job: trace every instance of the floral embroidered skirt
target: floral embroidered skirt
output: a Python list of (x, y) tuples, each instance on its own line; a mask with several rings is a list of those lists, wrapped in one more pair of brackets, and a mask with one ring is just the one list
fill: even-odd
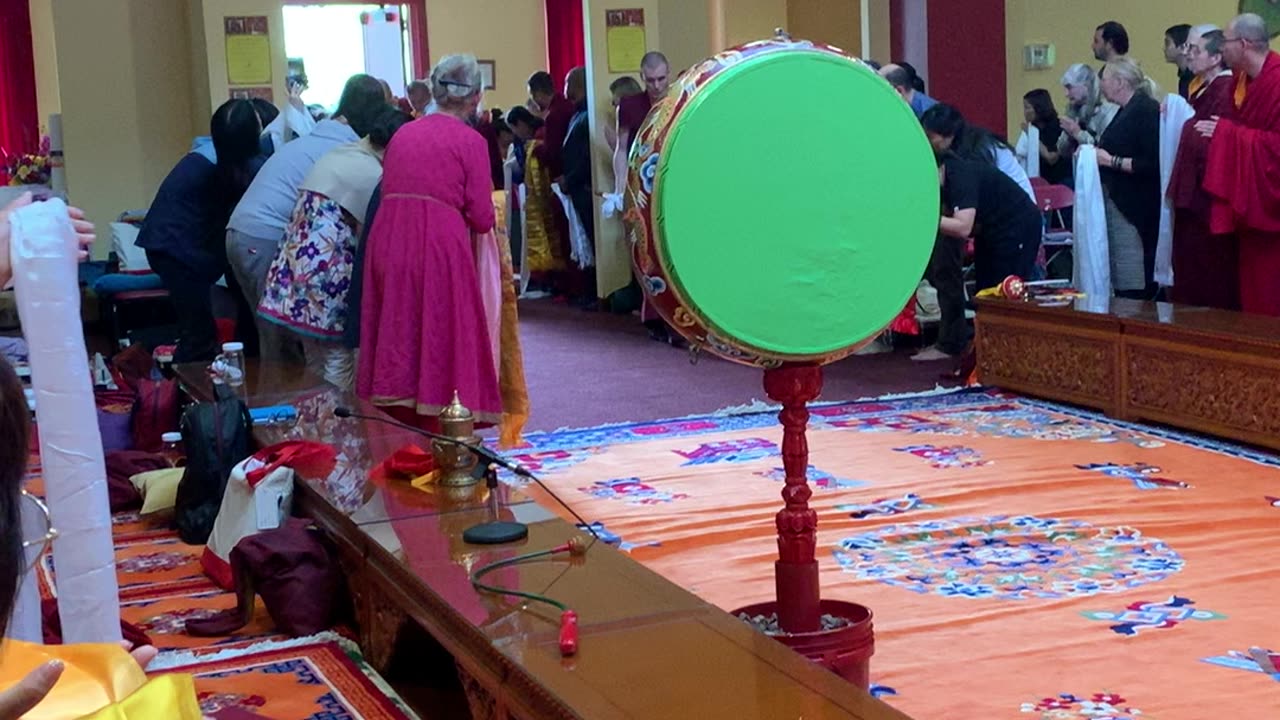
[(340, 340), (343, 334), (347, 309), (347, 294), (350, 287), (357, 237), (339, 205), (325, 196), (309, 191), (303, 191), (296, 206), (281, 249), (269, 269), (264, 296), (258, 308), (259, 316), (306, 336), (329, 340)]

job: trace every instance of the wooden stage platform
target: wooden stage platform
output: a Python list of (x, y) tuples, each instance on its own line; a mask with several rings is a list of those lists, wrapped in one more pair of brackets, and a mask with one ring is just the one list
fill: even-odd
[[(364, 654), (380, 672), (408, 657), (415, 675), (459, 674), (474, 720), (539, 720), (682, 719), (780, 720), (785, 718), (871, 720), (910, 720), (900, 713), (657, 574), (612, 547), (597, 542), (580, 560), (533, 563), (493, 573), (486, 581), (555, 597), (579, 613), (580, 651), (568, 660), (558, 654), (558, 613), (537, 605), (524, 605), (474, 590), (468, 572), (497, 559), (553, 547), (580, 532), (524, 495), (505, 488), (500, 491), (500, 514), (529, 524), (529, 539), (518, 544), (488, 548), (465, 544), (463, 530), (493, 517), (484, 486), (459, 494), (415, 489), (406, 482), (381, 479), (374, 469), (400, 447), (422, 443), (417, 436), (380, 423), (334, 418), (333, 409), (343, 405), (376, 416), (379, 411), (297, 368), (249, 366), (247, 392), (250, 408), (289, 404), (298, 409), (297, 423), (256, 427), (254, 437), (262, 446), (294, 438), (332, 443), (344, 455), (331, 477), (297, 485), (294, 511), (311, 518), (335, 540), (347, 576)], [(416, 624), (451, 656), (442, 663), (429, 662), (430, 652), (396, 653), (397, 643)], [(190, 365), (175, 369), (186, 393), (196, 400), (211, 398), (212, 390), (204, 366)], [(427, 707), (423, 717), (445, 717)]]
[(978, 300), (976, 347), (980, 382), (1025, 394), (1095, 408), (1119, 420), (1148, 421), (1273, 449), (1280, 450), (1280, 326), (1280, 319), (1196, 307), (1118, 299), (1080, 299), (1066, 307), (1044, 307), (1031, 302), (987, 299)]

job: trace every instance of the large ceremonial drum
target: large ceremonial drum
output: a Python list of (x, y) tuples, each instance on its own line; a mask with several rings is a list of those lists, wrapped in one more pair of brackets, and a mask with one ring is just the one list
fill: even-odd
[(674, 329), (696, 346), (732, 361), (769, 368), (788, 363), (825, 363), (840, 359), (871, 341), (900, 313), (917, 288), (936, 237), (939, 213), (939, 181), (932, 151), (913, 110), (869, 66), (835, 48), (781, 37), (728, 50), (686, 71), (650, 113), (633, 144), (625, 216), (633, 261), (648, 302)]

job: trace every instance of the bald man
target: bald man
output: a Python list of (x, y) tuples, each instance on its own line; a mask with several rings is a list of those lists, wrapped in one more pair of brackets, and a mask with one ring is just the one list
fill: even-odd
[(617, 117), (617, 143), (614, 154), (613, 166), (615, 178), (615, 194), (620, 197), (624, 193), (627, 181), (629, 154), (635, 138), (650, 110), (667, 92), (670, 82), (670, 70), (667, 58), (660, 52), (650, 51), (642, 59), (641, 74), (645, 92), (625, 98), (619, 103)]
[[(671, 81), (669, 62), (661, 52), (651, 51), (641, 59), (641, 76), (645, 91), (622, 99), (618, 105), (617, 120), (617, 140), (613, 160), (615, 183), (614, 193), (606, 195), (604, 209), (606, 217), (621, 212), (629, 173), (629, 156), (638, 134), (652, 107), (666, 95)], [(675, 347), (683, 347), (684, 343), (680, 336), (671, 331), (648, 302), (641, 307), (641, 320), (648, 330), (651, 338), (657, 341), (669, 343)]]
[(1210, 216), (1211, 231), (1218, 234), (1236, 232), (1239, 240), (1240, 291), (1241, 307), (1244, 312), (1280, 316), (1280, 219), (1280, 185), (1273, 180), (1280, 176), (1280, 55), (1268, 48), (1270, 35), (1264, 19), (1254, 13), (1237, 16), (1223, 34), (1222, 55), (1237, 75), (1236, 97), (1237, 114), (1234, 119), (1223, 117), (1196, 122), (1196, 130), (1211, 138), (1203, 187), (1214, 200)]
[(915, 89), (915, 79), (907, 69), (897, 64), (889, 64), (880, 68), (879, 73), (899, 94), (910, 106), (919, 119), (928, 109), (937, 104), (937, 101), (925, 94)]

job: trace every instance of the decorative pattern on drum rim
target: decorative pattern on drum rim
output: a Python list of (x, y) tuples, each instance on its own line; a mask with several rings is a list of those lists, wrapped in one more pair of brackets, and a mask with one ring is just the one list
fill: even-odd
[[(807, 50), (834, 55), (862, 63), (835, 47), (809, 41), (775, 38), (754, 42), (722, 52), (688, 70), (673, 83), (667, 95), (655, 105), (638, 132), (628, 165), (636, 172), (630, 172), (625, 196), (626, 208), (623, 216), (633, 259), (648, 300), (660, 314), (695, 345), (705, 346), (720, 356), (740, 363), (768, 369), (781, 366), (782, 360), (728, 336), (694, 310), (675, 284), (658, 275), (659, 269), (668, 278), (674, 275), (662, 251), (661, 233), (653, 219), (661, 213), (657, 205), (662, 178), (658, 172), (661, 155), (678, 117), (693, 99), (706, 88), (709, 80), (725, 70), (755, 57), (782, 51)], [(847, 356), (858, 348), (854, 347), (816, 356), (798, 356), (788, 359), (797, 362), (829, 363)]]
[(1143, 536), (1139, 530), (1127, 527), (1095, 527), (1086, 522), (1029, 516), (965, 518), (883, 526), (843, 540), (833, 553), (841, 567), (862, 579), (873, 580), (922, 594), (979, 599), (1022, 600), (1076, 598), (1124, 591), (1167, 579), (1184, 568), (1183, 558), (1163, 541)]

